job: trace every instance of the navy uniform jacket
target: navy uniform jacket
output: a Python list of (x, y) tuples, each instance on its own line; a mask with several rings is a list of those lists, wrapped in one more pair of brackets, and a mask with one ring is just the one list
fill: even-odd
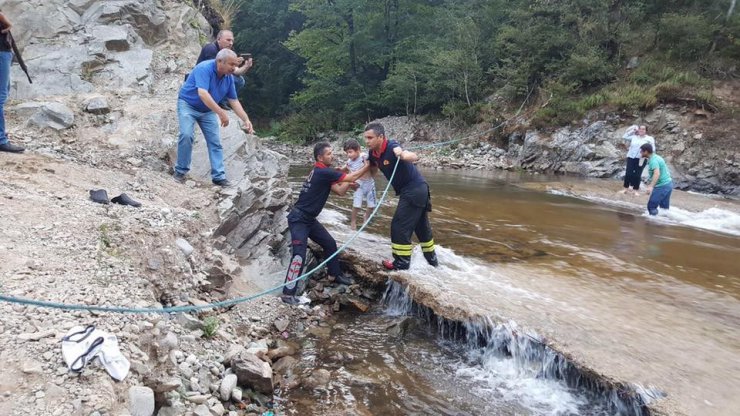
[[(371, 166), (377, 166), (382, 172), (389, 181), (392, 174), (398, 158), (394, 154), (393, 149), (401, 146), (395, 141), (386, 139), (383, 143), (379, 152), (370, 150), (368, 157)], [(405, 188), (427, 183), (424, 178), (413, 163), (401, 160), (391, 183), (397, 195), (400, 195)]]
[(314, 217), (318, 216), (324, 207), (330, 194), (332, 185), (343, 180), (347, 174), (342, 172), (328, 167), (322, 163), (316, 162), (313, 169), (309, 174), (304, 183), (297, 202), (294, 207), (306, 214)]

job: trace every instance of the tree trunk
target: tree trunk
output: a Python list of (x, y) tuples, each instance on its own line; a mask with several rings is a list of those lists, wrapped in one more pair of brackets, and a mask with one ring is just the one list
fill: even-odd
[(468, 85), (468, 74), (466, 70), (463, 75), (464, 85), (465, 94), (466, 100), (468, 107), (471, 107), (471, 104), (469, 96)]
[(729, 20), (731, 17), (734, 11), (736, 4), (736, 0), (731, 0), (730, 5), (730, 6), (727, 13), (726, 20), (730, 21)]
[(351, 9), (348, 14), (345, 18), (347, 25), (350, 38), (349, 43), (349, 56), (352, 74), (355, 79), (357, 76), (357, 70), (356, 53), (354, 35), (355, 37), (355, 32), (353, 16), (353, 12)]

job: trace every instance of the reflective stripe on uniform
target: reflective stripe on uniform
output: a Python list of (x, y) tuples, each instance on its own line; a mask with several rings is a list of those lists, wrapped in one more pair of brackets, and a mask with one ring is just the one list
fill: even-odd
[(422, 251), (425, 252), (433, 252), (435, 249), (435, 245), (434, 240), (431, 240), (427, 242), (421, 242), (420, 245), (422, 247)]
[(401, 250), (393, 249), (392, 252), (393, 254), (401, 256), (411, 256), (412, 254), (412, 250)]
[(391, 245), (392, 249), (397, 250), (411, 250), (413, 249), (413, 245), (411, 244), (400, 244), (392, 243)]

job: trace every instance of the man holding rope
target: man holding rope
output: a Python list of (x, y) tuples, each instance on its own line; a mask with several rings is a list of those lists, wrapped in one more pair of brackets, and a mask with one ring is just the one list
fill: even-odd
[(418, 159), (418, 155), (407, 150), (403, 150), (397, 142), (386, 139), (384, 127), (379, 123), (370, 123), (365, 128), (364, 137), (369, 149), (369, 158), (371, 171), (374, 175), (380, 169), (388, 180), (390, 180), (396, 194), (400, 196), (398, 205), (391, 224), (391, 236), (393, 261), (387, 260), (382, 261), (383, 266), (389, 270), (405, 270), (410, 268), (411, 258), (413, 247), (410, 237), (415, 233), (420, 243), (424, 257), (430, 265), (436, 267), (438, 264), (430, 221), (427, 214), (431, 211), (431, 201), (429, 187), (424, 178), (414, 164)]

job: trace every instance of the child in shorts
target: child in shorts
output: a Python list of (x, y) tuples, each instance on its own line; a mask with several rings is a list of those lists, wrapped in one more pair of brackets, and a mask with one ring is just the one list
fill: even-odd
[[(376, 197), (375, 182), (369, 173), (367, 173), (357, 180), (358, 188), (354, 191), (353, 205), (351, 217), (351, 227), (353, 230), (357, 228), (356, 220), (358, 212), (362, 207), (363, 199), (366, 203), (366, 207), (363, 223), (366, 222), (376, 205)], [(349, 172), (354, 172), (362, 168), (366, 160), (365, 155), (361, 153), (361, 148), (359, 142), (354, 139), (350, 139), (345, 142), (343, 148), (349, 158), (344, 169)]]

